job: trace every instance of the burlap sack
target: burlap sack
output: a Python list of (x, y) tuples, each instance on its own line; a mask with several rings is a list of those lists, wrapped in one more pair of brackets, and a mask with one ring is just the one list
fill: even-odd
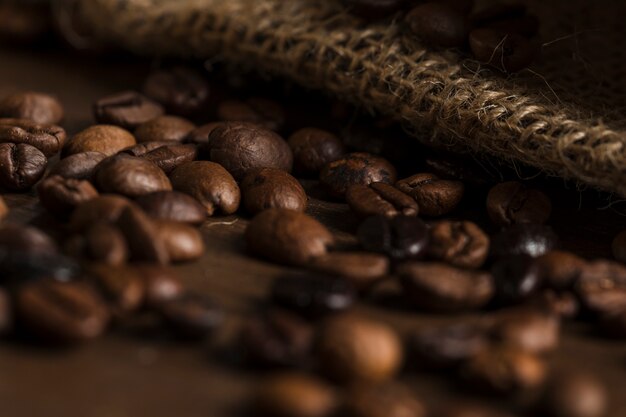
[(497, 74), (458, 52), (430, 50), (405, 32), (399, 22), (391, 21), (368, 25), (346, 13), (337, 0), (83, 0), (83, 16), (99, 37), (113, 41), (142, 54), (190, 56), (202, 58), (216, 57), (283, 76), (398, 118), (421, 140), (463, 151), (493, 155), (512, 163), (520, 161), (552, 174), (626, 195), (626, 43), (623, 0), (604, 1), (532, 0), (525, 2), (542, 19), (542, 58), (529, 69), (507, 77)]

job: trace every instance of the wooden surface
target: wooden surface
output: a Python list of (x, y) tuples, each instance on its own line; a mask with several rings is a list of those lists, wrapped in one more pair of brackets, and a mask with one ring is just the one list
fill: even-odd
[[(212, 348), (178, 343), (148, 335), (140, 336), (136, 329), (124, 328), (114, 331), (93, 343), (71, 350), (50, 350), (12, 342), (0, 343), (0, 414), (4, 417), (24, 416), (35, 417), (59, 416), (70, 417), (195, 417), (240, 415), (248, 392), (260, 375), (239, 369)], [(92, 102), (100, 96), (123, 89), (137, 87), (149, 69), (149, 63), (122, 59), (82, 58), (70, 53), (30, 52), (0, 49), (0, 96), (18, 89), (33, 89), (55, 93), (63, 102), (67, 112), (65, 126), (71, 134), (92, 123), (90, 108)], [(263, 298), (272, 279), (286, 269), (245, 256), (242, 236), (246, 223), (245, 218), (233, 217), (210, 219), (201, 227), (208, 250), (200, 262), (178, 267), (185, 282), (189, 287), (213, 296), (226, 309), (228, 320), (217, 337), (217, 343), (228, 339), (240, 318), (250, 313)], [(550, 357), (551, 367), (583, 369), (597, 374), (611, 390), (611, 412), (607, 417), (626, 417), (626, 344), (597, 337), (586, 323), (567, 324), (560, 349)], [(565, 235), (564, 246), (575, 249), (589, 257), (607, 254), (610, 238), (625, 222), (611, 210), (587, 210), (584, 218), (570, 208), (556, 208), (556, 230)], [(412, 372), (402, 378), (414, 385), (417, 395), (434, 405), (458, 400), (465, 396), (452, 379), (426, 373)], [(431, 316), (401, 308), (382, 308), (379, 303), (367, 302), (356, 307), (365, 313), (388, 321), (402, 331), (429, 324), (458, 321), (460, 316)], [(354, 222), (345, 205), (312, 200), (310, 211), (349, 242), (351, 237), (347, 234)], [(14, 195), (6, 197), (12, 209), (9, 221), (42, 223), (48, 221), (32, 195)]]

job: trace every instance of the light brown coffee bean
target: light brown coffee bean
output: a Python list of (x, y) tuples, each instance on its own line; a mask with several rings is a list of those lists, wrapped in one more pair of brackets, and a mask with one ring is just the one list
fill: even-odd
[(103, 160), (96, 168), (95, 176), (95, 181), (98, 187), (102, 192), (109, 193), (117, 193), (132, 198), (158, 191), (171, 190), (172, 186), (169, 179), (161, 169), (153, 163), (147, 160), (123, 154), (120, 154)]
[(241, 183), (241, 190), (243, 202), (247, 211), (252, 214), (256, 214), (264, 210), (271, 208), (279, 208), (300, 211), (305, 211), (307, 204), (307, 196), (305, 191), (301, 184), (293, 177), (288, 173), (282, 170), (274, 168), (261, 168), (248, 171)]
[(461, 181), (445, 180), (441, 179), (434, 174), (426, 173), (420, 173), (396, 182), (396, 187), (405, 193), (411, 196), (417, 201), (421, 214), (428, 216), (439, 216), (447, 214), (454, 210), (463, 198), (464, 192), (464, 185)]
[(67, 143), (63, 149), (63, 154), (65, 157), (79, 153), (90, 152), (99, 152), (107, 156), (111, 156), (126, 148), (136, 144), (136, 139), (130, 132), (120, 127), (109, 125), (94, 125), (78, 133)]
[(184, 223), (164, 220), (159, 220), (155, 222), (157, 230), (157, 238), (163, 242), (169, 256), (169, 259), (173, 262), (183, 262), (196, 260), (202, 256), (204, 252), (204, 244), (200, 232), (195, 228)]
[(26, 92), (19, 92), (11, 94), (0, 100), (0, 117), (4, 118), (27, 119), (41, 125), (54, 125), (58, 124), (63, 120), (64, 114), (63, 106), (57, 98), (48, 94), (37, 92), (28, 91)]
[(76, 208), (72, 214), (70, 220), (70, 228), (74, 231), (79, 232), (84, 230), (93, 224), (99, 222), (105, 222), (112, 223), (116, 222), (124, 208), (132, 204), (129, 200), (123, 197), (115, 195), (108, 195), (104, 194), (83, 203)]
[(437, 260), (445, 262), (451, 265), (463, 268), (478, 268), (482, 266), (488, 256), (490, 243), (489, 238), (476, 224), (468, 221), (442, 221), (435, 224), (429, 231), (429, 244), (427, 249), (428, 255)]
[(151, 120), (138, 126), (134, 133), (137, 142), (166, 141), (182, 142), (189, 133), (194, 130), (196, 126), (188, 120), (177, 116), (164, 115)]
[(127, 206), (122, 210), (116, 223), (119, 228), (125, 236), (131, 255), (131, 259), (136, 261), (151, 262), (164, 265), (168, 263), (170, 259), (166, 245), (160, 237), (158, 232), (158, 228), (154, 221), (147, 216), (141, 209), (131, 206)]
[(1, 221), (6, 218), (9, 213), (10, 210), (5, 200), (1, 195), (0, 197), (0, 221)]
[(557, 250), (553, 250), (543, 255), (538, 257), (535, 261), (539, 269), (546, 286), (555, 290), (569, 290), (581, 274), (586, 264), (585, 260), (571, 253)]
[(582, 272), (575, 284), (574, 289), (582, 303), (588, 310), (598, 314), (604, 315), (623, 310), (626, 308), (626, 267), (616, 262), (603, 260), (589, 262), (582, 270)]
[(401, 214), (405, 216), (417, 216), (419, 209), (418, 205), (412, 197), (399, 190), (392, 185), (380, 182), (372, 183), (368, 186), (359, 184), (350, 186), (347, 190), (345, 197), (350, 207), (359, 217), (364, 218), (371, 216), (379, 215), (387, 217), (393, 217)]
[(559, 343), (560, 322), (557, 316), (549, 312), (537, 309), (532, 309), (527, 307), (500, 311), (496, 316), (491, 332), (492, 337), (499, 342), (525, 351), (539, 354), (552, 351), (558, 347)]
[(166, 302), (171, 301), (182, 296), (184, 292), (184, 288), (180, 279), (174, 270), (165, 266), (150, 264), (143, 264), (135, 264), (134, 267), (143, 283), (145, 294), (144, 302), (146, 306), (152, 308), (160, 305)]
[(138, 198), (136, 202), (147, 214), (156, 219), (163, 220), (168, 220), (193, 224), (199, 224), (205, 221), (207, 217), (207, 213), (203, 205), (190, 195), (175, 191), (161, 191), (144, 195)]
[(386, 276), (389, 270), (389, 260), (386, 256), (367, 252), (331, 252), (326, 254), (313, 258), (309, 265), (309, 268), (326, 274), (339, 276), (344, 278), (351, 282), (354, 286), (360, 289), (365, 289), (385, 276)]
[(37, 188), (40, 204), (53, 214), (62, 219), (69, 217), (74, 209), (81, 204), (100, 195), (90, 182), (84, 180), (68, 179), (58, 176), (50, 176), (42, 181)]

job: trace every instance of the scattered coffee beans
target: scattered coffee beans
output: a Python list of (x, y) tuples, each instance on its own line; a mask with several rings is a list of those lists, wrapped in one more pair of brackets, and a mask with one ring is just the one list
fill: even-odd
[(428, 254), (433, 258), (461, 268), (480, 268), (489, 254), (489, 237), (474, 223), (467, 221), (442, 221), (435, 224), (430, 230), (429, 239)]
[(175, 271), (167, 267), (153, 264), (135, 264), (134, 266), (140, 279), (142, 280), (145, 292), (144, 302), (147, 307), (156, 308), (160, 305), (178, 298), (182, 296), (184, 291), (183, 286), (178, 276)]
[(305, 211), (307, 204), (307, 196), (304, 189), (297, 180), (288, 173), (279, 169), (273, 168), (260, 168), (248, 171), (241, 183), (241, 189), (243, 202), (247, 211), (252, 214), (256, 214), (264, 210), (271, 208), (279, 208), (300, 211)]
[(427, 247), (429, 238), (427, 228), (424, 222), (415, 217), (397, 216), (390, 219), (380, 216), (375, 216), (367, 219), (360, 225), (357, 231), (357, 236), (361, 245), (365, 250), (373, 252), (383, 253), (394, 259), (399, 260), (418, 257), (423, 254)]
[(495, 284), (496, 294), (496, 301), (504, 305), (521, 302), (528, 298), (539, 290), (542, 284), (542, 278), (541, 273), (537, 264), (533, 259), (527, 255), (512, 255), (498, 260), (492, 267), (492, 273)]
[(160, 168), (167, 174), (169, 174), (179, 166), (185, 163), (194, 161), (197, 157), (197, 146), (190, 144), (177, 144), (175, 145), (167, 145), (159, 147), (143, 155), (142, 158), (152, 162)]
[[(136, 144), (136, 140), (134, 136), (126, 130), (116, 126), (106, 125), (94, 125), (78, 133), (68, 142), (63, 150), (63, 154), (66, 156), (88, 152), (90, 157), (94, 156), (93, 152), (98, 152), (107, 156), (111, 156), (126, 148)], [(68, 163), (68, 166), (74, 167), (74, 165), (81, 166), (82, 159), (81, 162), (76, 162)], [(83, 157), (85, 161), (91, 160), (85, 155)]]
[(394, 183), (396, 179), (396, 170), (387, 160), (367, 153), (353, 153), (342, 158), (329, 163), (323, 168), (320, 174), (320, 180), (326, 186), (330, 193), (336, 197), (343, 197), (350, 186), (357, 184), (368, 185), (373, 182)]
[(157, 234), (157, 238), (163, 242), (170, 259), (173, 262), (182, 262), (195, 260), (201, 257), (204, 252), (204, 244), (200, 232), (195, 228), (184, 223), (166, 220), (160, 220), (156, 222)]
[(521, 183), (517, 182), (506, 182), (497, 185), (490, 190), (487, 199), (487, 211), (492, 221), (499, 226), (505, 226), (518, 223), (535, 223), (542, 224), (547, 221), (551, 213), (551, 202), (548, 196), (540, 191), (528, 188)]
[(323, 273), (342, 277), (353, 284), (358, 289), (365, 289), (385, 276), (386, 276), (389, 270), (389, 261), (387, 256), (363, 252), (331, 252), (314, 258), (309, 265), (310, 269)]
[(143, 283), (135, 269), (125, 265), (117, 266), (102, 264), (90, 264), (87, 269), (86, 272), (93, 281), (95, 286), (100, 290), (113, 315), (118, 318), (122, 318), (140, 307), (143, 302), (145, 291)]
[(94, 116), (97, 122), (103, 124), (110, 124), (122, 127), (126, 129), (133, 130), (142, 124), (158, 117), (162, 115), (164, 111), (161, 105), (136, 92), (130, 91), (126, 91), (102, 98), (95, 102), (93, 108)]
[(104, 159), (96, 168), (95, 177), (95, 181), (98, 187), (102, 192), (109, 193), (117, 193), (132, 198), (158, 191), (171, 190), (172, 188), (170, 181), (163, 171), (154, 163), (144, 159), (122, 154)]
[(151, 219), (140, 209), (133, 206), (126, 206), (122, 210), (116, 223), (124, 235), (127, 243), (130, 250), (131, 258), (136, 261), (150, 262), (160, 264), (167, 264), (170, 260), (168, 249), (165, 243), (159, 234), (159, 229), (157, 224)]
[(398, 181), (396, 185), (398, 189), (411, 196), (417, 201), (419, 208), (421, 214), (428, 216), (440, 216), (448, 213), (455, 209), (460, 202), (464, 194), (464, 186), (461, 181), (443, 180), (433, 174), (423, 173), (425, 174), (417, 174), (405, 179)]
[(581, 258), (571, 253), (557, 250), (553, 250), (537, 258), (536, 262), (545, 285), (553, 289), (558, 291), (570, 289), (582, 272), (587, 263)]
[(359, 216), (363, 218), (371, 216), (379, 215), (387, 217), (393, 217), (399, 214), (406, 216), (416, 216), (419, 210), (418, 206), (414, 199), (391, 185), (380, 182), (375, 182), (368, 186), (359, 184), (350, 186), (347, 190), (345, 197), (347, 202), (352, 210)]
[(100, 195), (81, 204), (75, 209), (70, 218), (70, 226), (72, 230), (79, 232), (84, 230), (96, 222), (105, 222), (112, 223), (116, 222), (125, 208), (131, 204), (129, 200), (123, 197), (115, 195)]
[(50, 212), (61, 218), (69, 217), (74, 208), (86, 201), (98, 196), (97, 190), (92, 186), (90, 182), (84, 180), (68, 179), (55, 175), (47, 178), (39, 184), (37, 189), (41, 205), (45, 207)]
[(32, 146), (38, 149), (47, 157), (54, 155), (63, 147), (66, 139), (66, 133), (61, 127), (52, 125), (40, 125), (30, 120), (24, 119), (6, 119), (2, 118), (0, 121), (0, 143), (24, 144)]
[(130, 256), (128, 246), (125, 238), (122, 232), (116, 226), (103, 222), (94, 223), (85, 233), (82, 251), (85, 257), (93, 261), (105, 264), (117, 266), (122, 265), (127, 262)]
[(144, 195), (138, 198), (136, 202), (147, 214), (156, 219), (165, 220), (194, 224), (199, 224), (205, 221), (207, 217), (207, 213), (203, 205), (199, 203), (196, 199), (186, 194), (176, 191), (160, 191)]
[(498, 258), (514, 255), (527, 255), (533, 257), (537, 257), (557, 248), (559, 241), (558, 236), (550, 227), (537, 224), (516, 224), (505, 229), (491, 238), (491, 256)]
[(344, 147), (341, 141), (334, 134), (320, 129), (312, 128), (303, 128), (292, 134), (289, 138), (288, 143), (293, 153), (294, 159), (294, 171), (302, 175), (308, 175), (317, 176), (325, 165), (340, 158), (344, 153)]

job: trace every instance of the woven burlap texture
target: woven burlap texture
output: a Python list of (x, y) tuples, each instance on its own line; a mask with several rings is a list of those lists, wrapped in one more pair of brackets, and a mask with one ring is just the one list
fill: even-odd
[(542, 58), (528, 70), (507, 77), (495, 73), (458, 51), (444, 51), (427, 48), (405, 31), (400, 18), (392, 19), (376, 24), (367, 24), (349, 15), (337, 0), (83, 0), (83, 16), (98, 36), (142, 54), (218, 59), (287, 77), (309, 87), (318, 88), (376, 111), (396, 117), (419, 139), (441, 147), (496, 156), (513, 164), (519, 161), (549, 173), (626, 196), (625, 57), (622, 1), (589, 2), (585, 1), (528, 1), (529, 7), (542, 19)]

